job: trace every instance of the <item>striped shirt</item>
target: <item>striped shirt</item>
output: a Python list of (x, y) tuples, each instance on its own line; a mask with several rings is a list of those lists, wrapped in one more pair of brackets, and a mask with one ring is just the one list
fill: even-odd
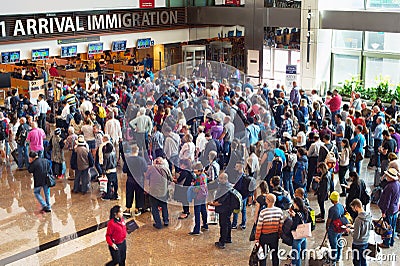
[(281, 234), (282, 230), (283, 220), (283, 213), (281, 209), (277, 207), (273, 207), (271, 208), (267, 208), (265, 209), (260, 212), (257, 224), (255, 239), (259, 240), (261, 234), (268, 234), (277, 233)]

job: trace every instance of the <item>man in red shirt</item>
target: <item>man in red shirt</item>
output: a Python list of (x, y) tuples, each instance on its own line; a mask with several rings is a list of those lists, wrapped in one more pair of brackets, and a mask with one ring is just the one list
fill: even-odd
[[(339, 114), (341, 109), (342, 99), (337, 90), (335, 89), (332, 94), (331, 98), (328, 101), (327, 99), (325, 103), (330, 109), (332, 118), (334, 118), (336, 114)], [(335, 119), (332, 119), (332, 123), (336, 126), (336, 122)], [(328, 94), (329, 96), (329, 93)]]

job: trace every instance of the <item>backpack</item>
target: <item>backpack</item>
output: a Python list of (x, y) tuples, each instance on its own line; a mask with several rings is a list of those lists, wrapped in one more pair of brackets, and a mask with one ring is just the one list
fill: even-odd
[(237, 214), (240, 213), (243, 208), (243, 202), (241, 194), (235, 189), (233, 188), (229, 191), (230, 195), (230, 209), (234, 211), (232, 212)]
[(278, 156), (276, 154), (272, 162), (272, 165), (264, 179), (267, 183), (270, 189), (272, 189), (270, 185), (270, 181), (272, 177), (277, 176), (279, 176), (280, 177), (282, 173), (283, 163), (282, 159)]
[(27, 134), (28, 136), (28, 131), (24, 125), (23, 127), (22, 125), (21, 130), (16, 142), (17, 142), (17, 144), (22, 146), (26, 142)]
[(324, 147), (326, 149), (327, 153), (326, 157), (325, 158), (325, 163), (326, 163), (331, 160), (335, 160), (336, 162), (337, 158), (336, 160), (336, 156), (334, 152), (335, 145), (333, 143), (332, 146), (330, 150), (328, 150), (328, 149), (325, 145), (321, 146)]
[(2, 122), (1, 120), (0, 127), (0, 141), (5, 140), (8, 136), (8, 131), (7, 129), (8, 125), (6, 121), (4, 119)]
[(287, 210), (291, 207), (292, 203), (290, 198), (287, 195), (283, 194), (278, 195), (276, 194), (273, 192), (273, 194), (275, 194), (276, 198), (275, 206), (283, 210)]
[(369, 204), (369, 203), (371, 199), (370, 195), (367, 194), (366, 190), (366, 186), (364, 182), (362, 181), (361, 180), (360, 192), (360, 196), (359, 198), (363, 205), (365, 205)]
[(103, 119), (107, 117), (107, 114), (105, 108), (102, 106), (98, 106), (98, 114), (99, 118), (102, 118)]
[(346, 231), (346, 225), (350, 223), (349, 222), (347, 218), (343, 215), (342, 216), (332, 221), (333, 227), (334, 232), (339, 233), (345, 233)]
[(282, 228), (282, 236), (281, 234), (282, 242), (285, 244), (289, 246), (292, 246), (293, 242), (293, 236), (291, 232), (291, 228), (293, 223), (293, 221), (291, 217), (287, 217), (284, 221)]
[(308, 207), (310, 217), (311, 221), (311, 231), (314, 231), (316, 227), (316, 223), (315, 210), (310, 207)]
[(378, 204), (380, 198), (383, 190), (380, 186), (376, 187), (375, 187), (372, 192), (370, 197), (371, 203), (372, 204)]
[(297, 162), (297, 155), (294, 153), (287, 153), (286, 155), (285, 153), (286, 159), (286, 166), (283, 168), (286, 170), (292, 172)]

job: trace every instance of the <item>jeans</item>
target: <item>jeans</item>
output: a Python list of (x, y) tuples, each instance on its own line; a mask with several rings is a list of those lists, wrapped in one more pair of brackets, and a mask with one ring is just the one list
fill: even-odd
[[(345, 176), (349, 168), (348, 164), (347, 166), (340, 166), (339, 164), (339, 180), (340, 184), (348, 185), (347, 184), (347, 180), (346, 182)], [(346, 191), (343, 186), (341, 186), (342, 192), (345, 193)]]
[(368, 247), (368, 243), (360, 245), (358, 245), (352, 244), (353, 254), (353, 265), (356, 266), (365, 266), (367, 265), (365, 251)]
[[(272, 265), (275, 266), (279, 266), (278, 247), (279, 236), (278, 233), (273, 233), (269, 234), (261, 234), (259, 241), (259, 242), (262, 248), (263, 246), (264, 252), (267, 252), (267, 258), (270, 256), (269, 252), (272, 252)], [(266, 259), (259, 261), (259, 265), (262, 266), (266, 266)]]
[(200, 213), (203, 222), (203, 226), (206, 228), (208, 228), (207, 219), (207, 215), (206, 204), (196, 204), (195, 202), (194, 206), (195, 224), (193, 231), (195, 233), (199, 233), (200, 231)]
[(110, 253), (112, 257), (112, 261), (109, 262), (105, 265), (108, 266), (113, 266), (118, 264), (120, 266), (125, 266), (126, 254), (126, 241), (125, 239), (122, 243), (118, 244), (116, 244), (118, 248), (119, 249), (115, 250), (110, 246), (109, 247)]
[[(51, 209), (50, 200), (50, 188), (46, 185), (42, 185), (44, 186), (36, 187), (34, 189), (34, 194), (39, 203), (41, 204), (42, 208), (49, 209)], [(45, 202), (43, 199), (41, 195), (41, 189), (43, 188), (45, 198)]]
[[(242, 226), (246, 226), (246, 212), (247, 200), (247, 196), (246, 198), (242, 200), (243, 207), (241, 211), (242, 217), (242, 221), (240, 225)], [(236, 214), (235, 212), (233, 215), (232, 227), (233, 227), (237, 226), (238, 216), (237, 212)]]
[(103, 199), (118, 199), (118, 180), (116, 171), (111, 173), (107, 173), (106, 175), (108, 180), (107, 185), (107, 193), (104, 197), (103, 195)]
[(162, 228), (161, 219), (158, 207), (161, 207), (162, 209), (162, 214), (164, 225), (168, 225), (169, 224), (168, 211), (167, 203), (166, 201), (162, 201), (158, 199), (151, 196), (150, 195), (151, 210), (154, 221), (155, 227), (159, 229)]
[(284, 189), (290, 193), (290, 197), (291, 195), (293, 198), (294, 193), (293, 182), (292, 184), (293, 171), (283, 171), (282, 173), (282, 177)]
[(79, 192), (86, 193), (89, 187), (89, 169), (84, 169), (86, 170), (76, 170), (75, 173), (74, 185), (73, 192), (77, 193)]
[(299, 266), (301, 266), (301, 260), (303, 256), (303, 252), (306, 248), (307, 241), (306, 238), (302, 238), (302, 239), (295, 240), (295, 239), (293, 240), (292, 249), (292, 265)]
[(43, 158), (44, 156), (44, 151), (42, 150), (41, 150), (37, 151), (37, 153), (39, 158)]
[(394, 213), (396, 214), (386, 214), (386, 218), (385, 219), (389, 224), (392, 228), (392, 232), (393, 232), (391, 237), (383, 239), (383, 244), (387, 246), (393, 246), (394, 244), (394, 240), (396, 229), (396, 222), (398, 217), (398, 213)]
[(338, 245), (338, 241), (342, 236), (342, 234), (337, 233), (332, 230), (334, 229), (328, 229), (328, 236), (329, 242), (331, 249), (331, 259), (338, 261), (340, 260), (342, 248), (343, 248), (342, 245)]
[(29, 166), (28, 151), (29, 145), (25, 143), (25, 145), (21, 146), (22, 145), (18, 145), (18, 168), (22, 169), (25, 163), (25, 167), (27, 167)]
[(219, 243), (222, 245), (226, 245), (224, 244), (231, 241), (231, 219), (230, 221), (231, 213), (233, 212), (228, 212), (220, 212), (219, 214), (219, 218), (220, 234)]
[(335, 119), (334, 119), (336, 114), (339, 114), (340, 112), (340, 108), (339, 110), (331, 112), (331, 118), (332, 124), (336, 127), (337, 124)]
[(361, 160), (357, 162), (356, 162), (352, 160), (350, 160), (350, 162), (349, 167), (350, 171), (354, 171), (354, 170), (356, 171), (359, 176), (360, 174), (361, 166), (362, 160)]

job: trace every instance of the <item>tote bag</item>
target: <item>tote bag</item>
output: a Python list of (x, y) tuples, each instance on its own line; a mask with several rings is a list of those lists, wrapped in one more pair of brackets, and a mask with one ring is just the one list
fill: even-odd
[(301, 213), (296, 213), (300, 216), (302, 223), (303, 224), (299, 224), (296, 229), (292, 231), (293, 239), (298, 240), (303, 238), (307, 238), (312, 237), (311, 228), (311, 223), (304, 223)]

